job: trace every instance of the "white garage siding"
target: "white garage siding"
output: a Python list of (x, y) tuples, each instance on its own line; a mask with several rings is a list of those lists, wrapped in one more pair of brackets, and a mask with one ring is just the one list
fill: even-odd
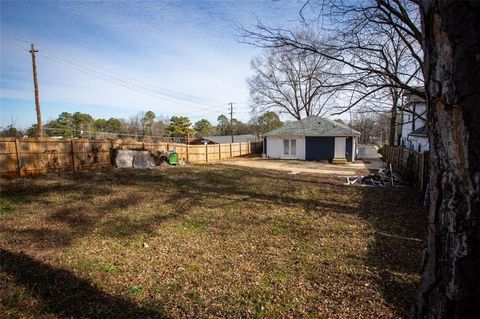
[[(296, 159), (305, 160), (305, 137), (287, 137), (283, 138), (279, 137), (269, 136), (266, 138), (267, 142), (267, 157), (275, 159)], [(295, 140), (295, 155), (284, 155), (284, 140), (291, 140)]]
[[(306, 152), (305, 137), (278, 137), (270, 136), (266, 138), (267, 154), (266, 154), (268, 158), (277, 159), (293, 159), (306, 160)], [(334, 150), (336, 158), (345, 158), (346, 141), (346, 137), (335, 137), (335, 148)], [(295, 149), (296, 149), (295, 155), (284, 155), (284, 140), (290, 140), (294, 139), (296, 145)], [(353, 137), (352, 142), (352, 149), (350, 153), (353, 157), (346, 159), (349, 161), (355, 161), (356, 155), (356, 137)]]
[(352, 161), (353, 163), (356, 159), (357, 155), (357, 150), (358, 152), (356, 144), (357, 142), (357, 137), (353, 137), (352, 142), (352, 150), (351, 155), (352, 153), (352, 158), (350, 159), (346, 159)]

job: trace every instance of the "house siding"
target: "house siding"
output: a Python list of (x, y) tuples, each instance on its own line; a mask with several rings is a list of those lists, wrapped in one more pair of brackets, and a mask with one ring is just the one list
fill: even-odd
[[(267, 157), (277, 159), (296, 159), (305, 160), (305, 137), (284, 137), (286, 138), (280, 137), (268, 136), (266, 139), (266, 147)], [(286, 139), (296, 139), (296, 156), (284, 156), (284, 147), (283, 140)]]
[[(418, 144), (415, 138), (412, 138), (409, 134), (415, 130), (425, 125), (424, 119), (409, 112), (405, 111), (402, 114), (402, 123), (401, 130), (400, 145), (410, 149), (418, 149)], [(425, 114), (423, 115), (425, 118), (426, 108), (426, 104), (423, 102), (418, 102), (410, 107), (411, 109), (418, 114)], [(423, 145), (423, 140), (419, 143), (428, 149), (428, 145)]]
[(409, 140), (411, 142), (409, 146), (409, 148), (419, 152), (428, 151), (429, 149), (429, 142), (427, 137), (418, 136), (410, 135)]

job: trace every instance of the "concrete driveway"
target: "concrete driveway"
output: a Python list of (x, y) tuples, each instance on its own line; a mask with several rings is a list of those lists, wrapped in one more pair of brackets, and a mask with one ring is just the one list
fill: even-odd
[(378, 160), (380, 156), (378, 153), (378, 149), (376, 145), (371, 145), (359, 144), (358, 147), (358, 151), (357, 158), (360, 159), (372, 159), (370, 160), (376, 159)]
[(368, 173), (368, 169), (377, 168), (381, 168), (383, 164), (381, 161), (373, 163), (369, 161), (366, 163), (362, 161), (357, 161), (353, 164), (351, 163), (336, 165), (325, 162), (304, 161), (298, 160), (290, 160), (270, 159), (258, 157), (248, 157), (244, 158), (236, 158), (221, 162), (224, 164), (264, 169), (270, 169), (284, 171), (290, 174), (308, 173), (309, 174), (337, 175), (342, 176), (362, 175)]
[(284, 171), (290, 174), (297, 174), (301, 173), (316, 174), (331, 175), (348, 176), (369, 174), (369, 169), (376, 169), (383, 168), (385, 164), (380, 159), (376, 146), (372, 145), (361, 145), (358, 145), (358, 160), (353, 163), (341, 164), (335, 165), (330, 163), (324, 162), (293, 160), (270, 159), (258, 157), (241, 157), (227, 160), (222, 162), (223, 164), (264, 169), (270, 169)]

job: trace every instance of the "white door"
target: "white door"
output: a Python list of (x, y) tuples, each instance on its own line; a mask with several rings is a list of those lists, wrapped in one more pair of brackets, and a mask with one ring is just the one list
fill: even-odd
[(283, 155), (286, 157), (295, 157), (296, 155), (296, 140), (294, 139), (285, 139), (283, 140), (284, 150)]
[(335, 137), (335, 145), (334, 158), (345, 158), (346, 150), (346, 137)]

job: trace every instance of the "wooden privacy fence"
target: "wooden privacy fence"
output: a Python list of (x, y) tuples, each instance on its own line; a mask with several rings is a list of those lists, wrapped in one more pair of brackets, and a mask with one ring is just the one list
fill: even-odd
[(424, 191), (428, 183), (428, 152), (419, 152), (396, 146), (384, 145), (381, 150), (383, 157), (397, 169), (402, 173), (402, 177), (418, 186), (419, 190)]
[(117, 148), (124, 149), (139, 149), (148, 150), (154, 153), (175, 150), (178, 154), (180, 159), (190, 163), (208, 163), (251, 154), (257, 154), (262, 152), (262, 142), (247, 142), (226, 144), (192, 145), (162, 142), (156, 142), (120, 140), (90, 140), (74, 139), (68, 140), (38, 139), (27, 139), (1, 138), (0, 143), (0, 176), (21, 176), (45, 173), (51, 171), (63, 171), (67, 170), (74, 171), (113, 166), (112, 150)]

